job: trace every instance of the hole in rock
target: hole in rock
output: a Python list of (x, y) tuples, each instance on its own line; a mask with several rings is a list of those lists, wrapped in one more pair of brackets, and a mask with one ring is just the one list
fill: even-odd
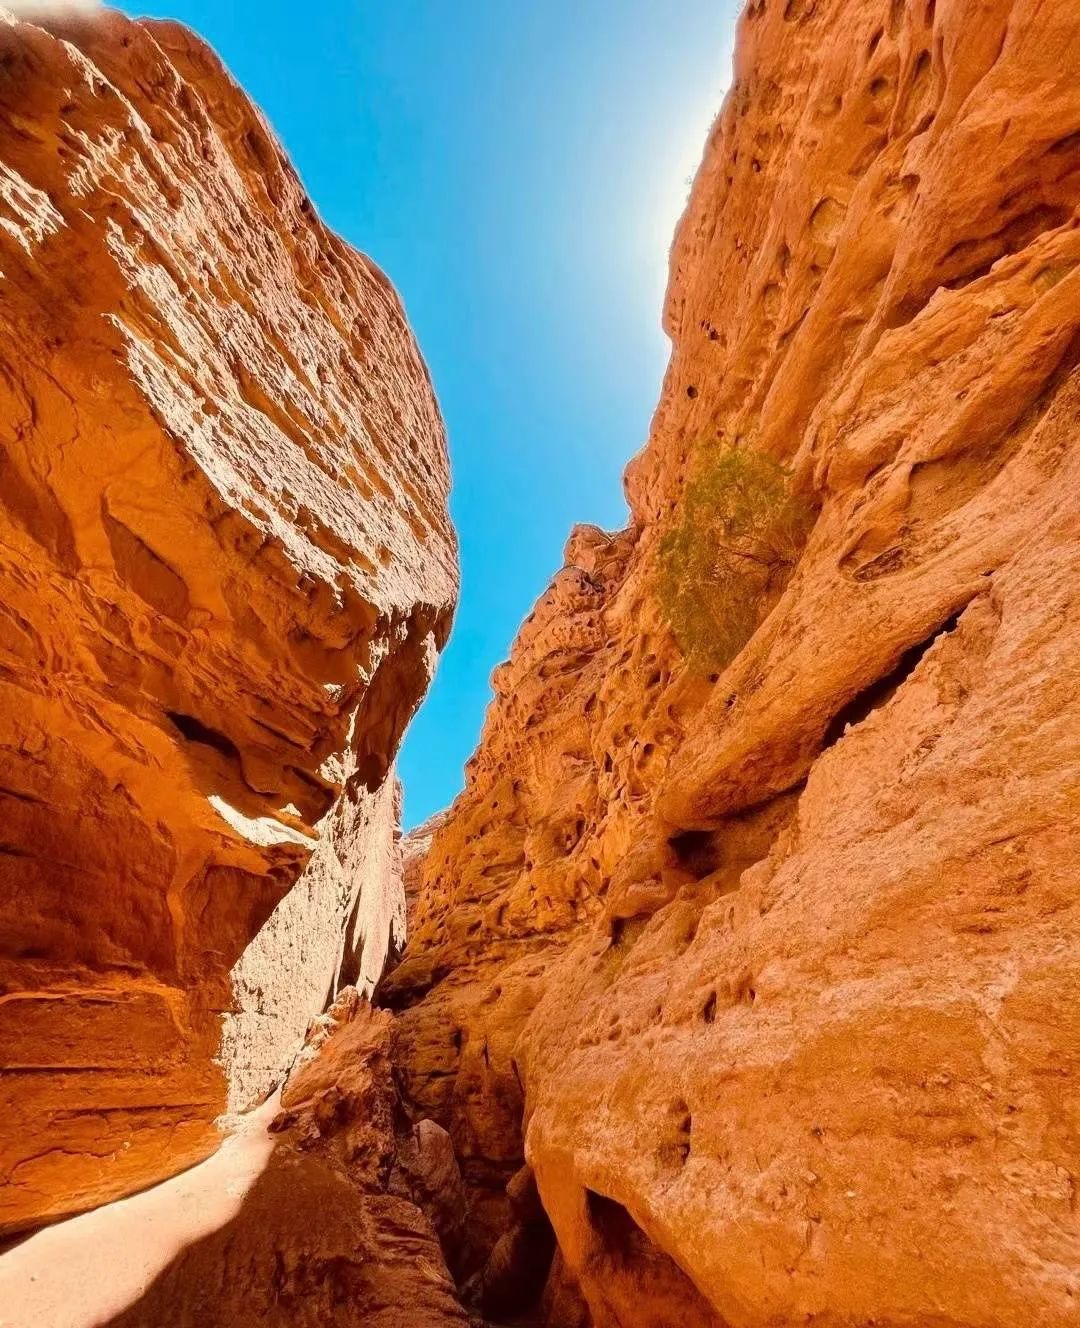
[(638, 1328), (723, 1328), (723, 1323), (683, 1270), (641, 1229), (623, 1205), (594, 1191), (585, 1190), (585, 1209), (595, 1248), (589, 1260), (589, 1281), (596, 1294), (603, 1298), (615, 1322), (633, 1324)]
[(490, 1328), (500, 1325), (517, 1325), (521, 1328), (539, 1323), (538, 1313), (556, 1252), (556, 1243), (553, 1229), (534, 1192), (523, 1209), (518, 1204), (515, 1222), (496, 1244), (480, 1277), (478, 1304)]
[(239, 761), (240, 755), (238, 748), (227, 736), (205, 724), (195, 717), (180, 712), (166, 711), (166, 716), (176, 729), (189, 741), (210, 747), (231, 760)]
[(370, 791), (376, 790), (385, 778), (387, 769), (387, 760), (381, 753), (370, 752), (358, 757), (355, 772), (353, 778), (362, 784)]
[(647, 1236), (637, 1225), (629, 1213), (620, 1203), (589, 1189), (586, 1193), (586, 1211), (592, 1229), (602, 1242), (605, 1254), (616, 1260), (629, 1261), (639, 1256), (647, 1256), (656, 1249)]
[(715, 871), (721, 864), (721, 854), (713, 832), (705, 830), (687, 830), (672, 836), (668, 842), (678, 865), (699, 880)]
[(850, 700), (831, 720), (824, 734), (821, 751), (825, 751), (842, 738), (847, 727), (860, 724), (876, 710), (885, 705), (914, 671), (930, 647), (938, 637), (954, 630), (964, 609), (960, 609), (924, 640), (906, 650), (892, 669)]
[(630, 948), (640, 936), (648, 922), (648, 918), (641, 917), (621, 918), (612, 919), (610, 933), (610, 949), (616, 949), (621, 947)]

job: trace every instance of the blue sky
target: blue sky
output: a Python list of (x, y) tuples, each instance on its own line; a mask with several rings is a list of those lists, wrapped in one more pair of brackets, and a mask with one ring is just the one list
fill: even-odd
[(492, 668), (505, 657), (517, 627), (558, 566), (573, 523), (624, 524), (621, 470), (646, 437), (668, 351), (659, 323), (670, 239), (711, 121), (729, 80), (736, 0), (312, 0), (306, 5), (250, 0), (152, 0), (122, 8), (182, 19), (208, 38), (268, 115), (326, 221), (382, 265), (397, 286), (433, 376), (449, 432), (454, 479), (452, 508), (461, 544), (463, 584), (456, 625), (431, 692), (407, 737), (397, 766), (406, 788), (405, 824), (411, 827), (448, 803), (461, 787), (463, 766), (479, 737)]

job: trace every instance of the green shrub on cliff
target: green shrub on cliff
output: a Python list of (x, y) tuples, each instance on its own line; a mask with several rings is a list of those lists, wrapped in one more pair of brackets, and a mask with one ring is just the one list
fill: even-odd
[(720, 671), (738, 654), (784, 586), (798, 558), (813, 519), (809, 505), (791, 495), (788, 471), (772, 459), (747, 447), (723, 445), (701, 456), (687, 485), (676, 527), (667, 533), (659, 547), (659, 591), (661, 603), (679, 645), (689, 662), (703, 670)]

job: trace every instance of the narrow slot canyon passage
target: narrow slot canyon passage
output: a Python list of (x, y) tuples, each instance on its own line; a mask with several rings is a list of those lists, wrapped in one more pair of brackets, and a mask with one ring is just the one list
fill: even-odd
[(687, 0), (678, 18), (645, 0), (378, 7), (148, 1), (148, 17), (94, 3), (0, 3), (0, 1328), (1075, 1328), (1080, 1319), (1080, 651), (1080, 14), (1073, 0)]

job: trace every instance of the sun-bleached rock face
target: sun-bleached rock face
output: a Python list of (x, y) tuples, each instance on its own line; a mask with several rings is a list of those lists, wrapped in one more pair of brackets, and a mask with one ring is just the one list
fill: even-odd
[(371, 988), (405, 914), (396, 847), (392, 757), (447, 634), (457, 580), (444, 433), (428, 377), (395, 294), (377, 268), (323, 227), (265, 122), (206, 47), (181, 26), (118, 16), (21, 21), (0, 7), (0, 874), (0, 1106), (0, 1229), (17, 1229), (149, 1183), (210, 1151), (218, 1112), (247, 1105), (281, 1079), (308, 1021), (343, 982)]
[[(613, 539), (585, 527), (494, 680), (495, 696), (464, 792), (431, 843), (407, 956), (384, 984), (400, 1020), (405, 1088), (416, 1110), (450, 1129), (472, 1202), (473, 1263), (483, 1270), (513, 1212), (505, 1187), (527, 1158), (559, 1244), (558, 1292), (577, 1281), (597, 1326), (859, 1324), (1067, 1328), (1080, 1315), (1080, 952), (1078, 937), (1080, 442), (1080, 12), (1066, 0), (865, 0), (843, 5), (753, 0), (741, 17), (734, 77), (676, 238), (665, 320), (674, 351), (648, 445), (626, 474), (632, 524)], [(662, 594), (663, 537), (680, 519), (701, 457), (733, 448), (779, 462), (813, 521), (796, 566), (734, 658), (711, 669), (688, 663), (673, 638)]]

